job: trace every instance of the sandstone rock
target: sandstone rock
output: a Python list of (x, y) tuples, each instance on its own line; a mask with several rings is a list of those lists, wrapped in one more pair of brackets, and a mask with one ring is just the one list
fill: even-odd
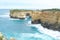
[(31, 16), (32, 11), (27, 10), (29, 11), (23, 10), (17, 10), (19, 11), (15, 10), (11, 10), (10, 13), (10, 17), (12, 18), (23, 19), (27, 17), (25, 16)]
[(8, 39), (4, 37), (2, 40), (6, 40)]
[[(32, 11), (19, 11), (17, 12), (17, 11), (15, 12), (14, 10), (13, 13), (10, 14), (10, 17), (15, 17), (15, 18), (25, 18), (25, 17), (21, 17), (22, 14), (23, 14), (23, 16), (25, 15), (25, 16), (31, 16), (32, 20), (31, 20), (32, 21), (32, 24), (41, 24), (42, 26), (49, 29), (56, 30), (60, 31), (60, 10), (52, 9), (51, 10), (48, 9), (48, 10), (46, 10), (46, 11), (44, 10), (44, 11), (36, 11), (36, 10), (32, 10)], [(27, 14), (27, 15), (26, 15)]]
[[(32, 23), (35, 24), (40, 23), (43, 27), (54, 30), (60, 31), (60, 12), (58, 11), (45, 11), (41, 12), (40, 13), (38, 12), (33, 14), (32, 17)], [(40, 21), (39, 22), (39, 20), (40, 20)]]
[(0, 31), (0, 40), (2, 40), (3, 39), (3, 35)]

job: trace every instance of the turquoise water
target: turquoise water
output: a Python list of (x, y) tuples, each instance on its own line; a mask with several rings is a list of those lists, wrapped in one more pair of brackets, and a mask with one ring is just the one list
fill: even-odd
[[(13, 37), (17, 40), (58, 40), (50, 36), (38, 31), (37, 28), (33, 27), (30, 27), (28, 24), (28, 23), (31, 19), (32, 18), (28, 18), (25, 20), (13, 19), (12, 19), (8, 17), (4, 17), (6, 16), (2, 17), (2, 16), (0, 18), (0, 32), (2, 32), (5, 37), (7, 37), (8, 40), (10, 37)], [(1, 15), (6, 15), (7, 13), (10, 14), (8, 12), (10, 11), (6, 9), (7, 10), (3, 9), (2, 11), (0, 8), (0, 15)]]

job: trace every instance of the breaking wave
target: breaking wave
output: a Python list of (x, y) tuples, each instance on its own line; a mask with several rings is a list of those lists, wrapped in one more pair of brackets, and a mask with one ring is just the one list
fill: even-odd
[(20, 19), (9, 18), (9, 20), (18, 20)]
[[(15, 35), (13, 36), (11, 37), (13, 37), (17, 40), (56, 40), (52, 38), (51, 38), (46, 35), (42, 34), (44, 35), (42, 35), (38, 33), (7, 33), (4, 35), (8, 36), (6, 35), (10, 35), (6, 38), (10, 38), (11, 35)], [(28, 37), (28, 35), (29, 35), (29, 36)]]
[(59, 39), (60, 40), (60, 32), (58, 31), (56, 31), (45, 28), (40, 24), (31, 24), (31, 21), (28, 22), (28, 23), (30, 27), (36, 27), (37, 28), (39, 32), (46, 34), (56, 39)]

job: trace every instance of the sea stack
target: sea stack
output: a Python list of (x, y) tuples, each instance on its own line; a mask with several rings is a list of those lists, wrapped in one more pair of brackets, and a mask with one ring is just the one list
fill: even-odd
[(27, 15), (28, 16), (31, 16), (29, 15), (33, 12), (30, 10), (23, 10), (13, 9), (15, 10), (10, 10), (10, 17), (12, 18), (21, 19), (25, 19)]

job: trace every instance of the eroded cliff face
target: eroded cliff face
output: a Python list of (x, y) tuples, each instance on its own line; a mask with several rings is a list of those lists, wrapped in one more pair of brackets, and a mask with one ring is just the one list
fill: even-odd
[(39, 24), (40, 22), (40, 16), (41, 12), (37, 11), (34, 11), (31, 15), (32, 21), (31, 19), (32, 23), (33, 24)]
[(10, 13), (10, 17), (12, 18), (23, 19), (27, 17), (25, 16), (31, 16), (32, 11), (26, 10), (28, 11), (24, 10), (26, 11), (22, 10), (11, 10)]
[(37, 10), (33, 11), (35, 10), (29, 11), (23, 11), (17, 10), (19, 11), (12, 11), (12, 14), (11, 12), (10, 17), (15, 18), (25, 18), (24, 15), (25, 17), (27, 13), (27, 16), (31, 16), (32, 20), (31, 19), (32, 22), (30, 23), (35, 24), (40, 24), (44, 27), (50, 29), (60, 31), (60, 10), (58, 11), (53, 10), (52, 12), (52, 10), (48, 11), (35, 11)]
[(44, 12), (39, 12), (34, 14), (33, 16), (32, 14), (32, 23), (34, 24), (39, 23), (44, 27), (50, 29), (56, 30), (60, 31), (60, 12), (58, 11), (52, 12), (54, 11), (42, 11)]

